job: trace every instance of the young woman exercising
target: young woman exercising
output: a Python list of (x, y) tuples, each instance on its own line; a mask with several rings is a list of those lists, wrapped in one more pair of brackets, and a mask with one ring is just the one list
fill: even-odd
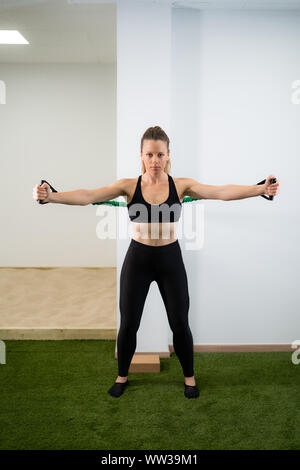
[(136, 339), (147, 294), (152, 281), (156, 281), (165, 306), (170, 327), (173, 333), (173, 343), (175, 352), (180, 362), (184, 376), (184, 395), (188, 398), (195, 398), (199, 396), (199, 391), (194, 378), (193, 347), (193, 339), (188, 320), (189, 302), (188, 282), (180, 245), (176, 236), (176, 226), (181, 214), (182, 203), (184, 196), (200, 199), (234, 200), (266, 194), (274, 196), (279, 190), (279, 180), (272, 185), (270, 181), (274, 176), (270, 175), (264, 184), (246, 186), (230, 185), (218, 186), (201, 184), (192, 178), (171, 178), (170, 173), (170, 161), (169, 138), (159, 126), (147, 128), (142, 138), (140, 153), (143, 173), (136, 178), (122, 178), (110, 185), (93, 190), (81, 190), (66, 192), (51, 192), (48, 183), (34, 187), (34, 199), (48, 202), (83, 205), (113, 199), (119, 196), (126, 196), (129, 217), (133, 225), (133, 235), (123, 263), (120, 275), (120, 292), (119, 303), (121, 318), (120, 326), (117, 338), (118, 376), (115, 382), (108, 392), (112, 397), (119, 397), (129, 383), (128, 372), (136, 347)]

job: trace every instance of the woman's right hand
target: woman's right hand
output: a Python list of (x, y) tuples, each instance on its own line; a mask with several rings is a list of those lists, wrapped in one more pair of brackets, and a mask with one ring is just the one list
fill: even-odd
[(38, 183), (33, 189), (33, 199), (35, 199), (37, 201), (42, 200), (44, 204), (45, 203), (50, 202), (50, 197), (51, 189), (49, 185), (50, 184), (44, 183), (42, 185), (38, 185)]

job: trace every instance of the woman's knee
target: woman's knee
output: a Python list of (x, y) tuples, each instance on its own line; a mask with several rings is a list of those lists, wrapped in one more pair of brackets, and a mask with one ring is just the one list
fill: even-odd
[(121, 322), (119, 330), (119, 334), (127, 336), (134, 335), (136, 334), (139, 328), (139, 324), (137, 322), (131, 321), (126, 321), (126, 322), (121, 320)]
[(174, 335), (175, 334), (181, 335), (190, 334), (191, 330), (190, 329), (189, 324), (187, 319), (180, 319), (182, 320), (178, 320), (170, 322), (170, 327)]

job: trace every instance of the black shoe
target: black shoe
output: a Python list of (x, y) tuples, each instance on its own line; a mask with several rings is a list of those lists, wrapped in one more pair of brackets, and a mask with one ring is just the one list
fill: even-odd
[(197, 385), (193, 386), (187, 385), (184, 383), (184, 393), (185, 397), (190, 398), (195, 398), (199, 397), (199, 391)]
[(127, 385), (128, 387), (129, 383), (128, 378), (127, 381), (123, 383), (121, 382), (115, 382), (114, 384), (108, 391), (109, 394), (114, 397), (118, 397), (121, 396)]

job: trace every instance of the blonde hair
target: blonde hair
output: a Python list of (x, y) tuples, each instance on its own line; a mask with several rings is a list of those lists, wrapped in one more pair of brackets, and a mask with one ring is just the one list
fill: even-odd
[[(142, 153), (144, 139), (145, 140), (161, 140), (167, 143), (167, 150), (169, 150), (169, 144), (170, 142), (168, 137), (161, 127), (157, 126), (153, 126), (155, 127), (149, 127), (144, 133), (141, 140), (141, 151)], [(171, 168), (171, 163), (170, 159), (169, 159), (166, 164), (164, 171), (168, 174), (170, 174)], [(143, 160), (142, 162), (142, 166), (141, 170), (143, 175), (146, 171), (146, 169)]]

